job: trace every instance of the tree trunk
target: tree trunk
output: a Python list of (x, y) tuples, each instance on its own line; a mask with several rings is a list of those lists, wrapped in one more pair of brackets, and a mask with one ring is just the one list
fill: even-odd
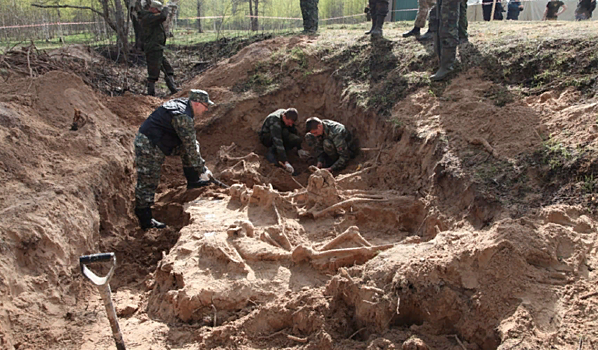
[[(259, 30), (258, 17), (257, 19), (258, 13), (258, 8), (259, 0), (249, 0), (250, 19), (251, 27), (251, 31), (257, 31)], [(253, 6), (254, 2), (255, 4), (255, 9)]]
[(201, 18), (201, 10), (202, 4), (201, 0), (197, 0), (197, 25), (198, 33), (203, 33)]

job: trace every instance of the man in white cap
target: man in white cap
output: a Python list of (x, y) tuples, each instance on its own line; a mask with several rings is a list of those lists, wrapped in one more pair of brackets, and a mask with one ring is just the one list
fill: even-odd
[(175, 85), (174, 80), (174, 70), (164, 55), (164, 49), (166, 41), (166, 33), (164, 27), (164, 22), (168, 18), (169, 7), (163, 7), (161, 2), (154, 0), (150, 3), (148, 11), (141, 11), (140, 19), (144, 35), (144, 45), (143, 49), (146, 56), (148, 74), (147, 83), (147, 91), (148, 95), (155, 96), (155, 84), (159, 78), (161, 69), (164, 73), (164, 79), (171, 93), (175, 94), (178, 90)]

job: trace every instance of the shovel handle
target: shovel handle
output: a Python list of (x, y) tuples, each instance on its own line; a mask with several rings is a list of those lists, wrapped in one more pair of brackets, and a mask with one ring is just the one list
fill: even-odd
[(114, 257), (114, 253), (110, 252), (112, 253), (101, 253), (89, 255), (82, 256), (79, 258), (80, 264), (86, 264), (98, 262), (104, 262), (112, 260)]

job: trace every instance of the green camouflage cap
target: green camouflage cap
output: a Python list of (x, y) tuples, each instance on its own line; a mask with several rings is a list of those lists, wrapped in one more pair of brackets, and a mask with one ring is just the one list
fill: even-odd
[(200, 102), (208, 105), (209, 106), (214, 105), (214, 104), (209, 98), (209, 96), (207, 92), (203, 90), (193, 89), (194, 90), (190, 90), (189, 96), (189, 100), (191, 101)]
[(154, 0), (152, 0), (150, 4), (150, 7), (159, 9), (160, 10), (162, 9), (163, 5), (161, 2)]

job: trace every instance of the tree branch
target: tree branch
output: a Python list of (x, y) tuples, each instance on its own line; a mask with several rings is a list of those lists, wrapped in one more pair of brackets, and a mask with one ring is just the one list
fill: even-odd
[(56, 5), (52, 5), (36, 4), (34, 3), (30, 5), (34, 7), (45, 8), (68, 8), (83, 9), (92, 11), (102, 16), (103, 18), (104, 14), (98, 11), (93, 8), (87, 6), (67, 5), (62, 5), (58, 4)]

